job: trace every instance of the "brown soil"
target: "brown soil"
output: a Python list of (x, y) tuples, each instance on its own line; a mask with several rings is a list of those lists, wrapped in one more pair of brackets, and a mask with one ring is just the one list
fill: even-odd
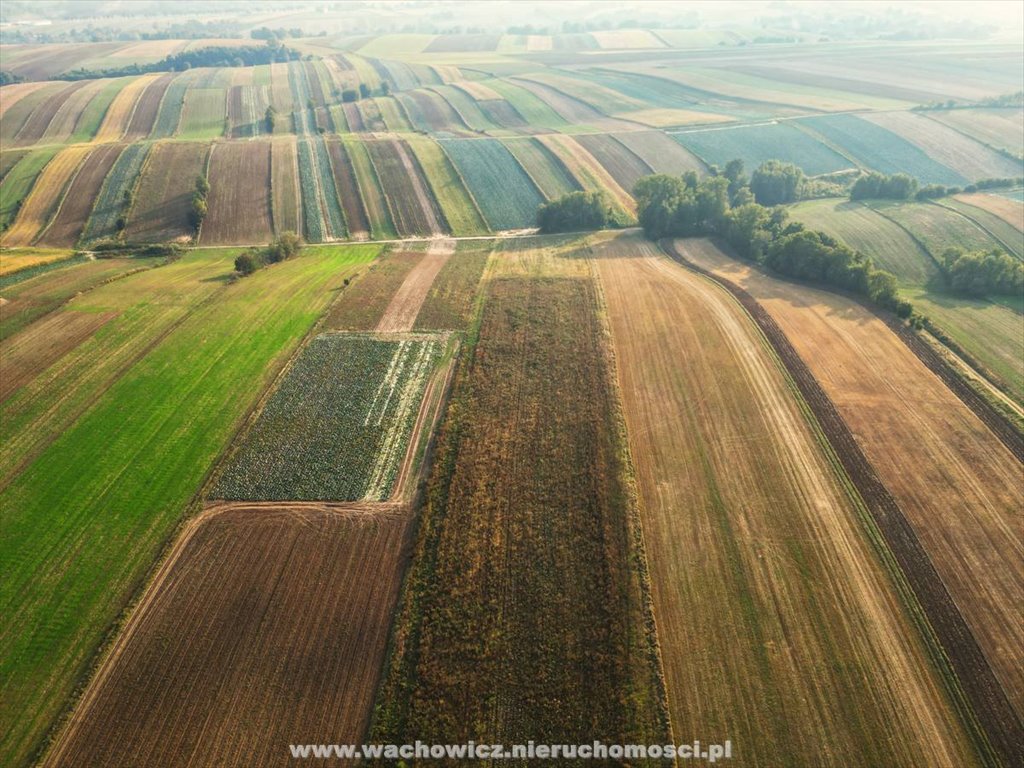
[(420, 259), (407, 275), (392, 298), (376, 328), (377, 332), (406, 332), (412, 330), (421, 307), (425, 300), (435, 278), (455, 249), (455, 241), (447, 238), (432, 242), (428, 248), (426, 255)]

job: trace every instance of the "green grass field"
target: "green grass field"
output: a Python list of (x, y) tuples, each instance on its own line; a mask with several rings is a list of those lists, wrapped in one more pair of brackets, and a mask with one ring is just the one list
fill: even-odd
[(785, 123), (772, 123), (743, 127), (690, 131), (670, 134), (675, 140), (706, 162), (723, 166), (734, 158), (742, 159), (746, 168), (752, 170), (767, 160), (774, 159), (795, 163), (811, 176), (843, 170), (851, 167), (852, 163), (824, 144), (793, 126)]
[(802, 202), (788, 208), (791, 218), (804, 224), (809, 228), (825, 232), (839, 239), (848, 245), (869, 255), (877, 266), (895, 274), (903, 286), (923, 286), (936, 279), (939, 274), (935, 263), (904, 229), (866, 205), (845, 200), (825, 199)]
[[(106, 633), (141, 583), (240, 419), (329, 302), (346, 273), (376, 256), (376, 245), (318, 249), (222, 288), (218, 300), (190, 316), (108, 388), (91, 409), (55, 440), (0, 494), (0, 502), (8, 511), (0, 538), (0, 557), (6, 565), (0, 600), (6, 624), (0, 637), (4, 739), (0, 764), (25, 765), (83, 675)], [(220, 251), (224, 273), (230, 271), (232, 251)]]
[(0, 185), (0, 229), (4, 228), (13, 221), (20, 203), (29, 193), (36, 179), (41, 171), (57, 152), (60, 147), (47, 147), (29, 153), (20, 159), (9, 171)]
[(1024, 257), (1024, 240), (1020, 231), (1011, 224), (988, 211), (953, 198), (942, 198), (937, 204), (947, 207), (962, 214), (988, 233), (1003, 249), (1019, 258)]
[(871, 203), (871, 207), (901, 225), (922, 243), (935, 258), (939, 259), (946, 248), (955, 247), (968, 251), (987, 250), (1000, 247), (1000, 243), (974, 223), (957, 212), (934, 203), (901, 203), (879, 201)]

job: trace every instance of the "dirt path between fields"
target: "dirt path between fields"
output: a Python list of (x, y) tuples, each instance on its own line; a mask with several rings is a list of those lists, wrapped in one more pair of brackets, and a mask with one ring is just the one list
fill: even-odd
[(444, 238), (431, 242), (425, 255), (410, 271), (390, 301), (376, 328), (378, 333), (399, 332), (407, 332), (412, 330), (416, 319), (436, 276), (455, 250), (455, 241), (450, 238)]

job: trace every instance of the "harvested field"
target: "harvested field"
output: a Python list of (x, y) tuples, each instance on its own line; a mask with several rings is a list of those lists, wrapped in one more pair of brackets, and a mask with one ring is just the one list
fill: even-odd
[(354, 170), (344, 144), (340, 140), (332, 139), (326, 143), (330, 155), (335, 184), (341, 203), (350, 236), (356, 239), (367, 239), (370, 233), (370, 226), (366, 211), (362, 201)]
[(457, 113), (462, 122), (475, 132), (484, 133), (500, 127), (491, 121), (481, 109), (477, 102), (460, 89), (445, 85), (431, 86), (430, 90), (441, 96)]
[(455, 165), (491, 229), (495, 231), (525, 228), (535, 224), (537, 207), (544, 202), (544, 198), (535, 184), (515, 158), (498, 139), (483, 139), (461, 140), (438, 140), (445, 152)]
[(111, 104), (132, 78), (117, 78), (104, 81), (104, 86), (95, 93), (85, 106), (75, 124), (75, 131), (69, 138), (70, 142), (84, 142), (92, 140), (96, 134)]
[[(1024, 491), (1020, 483), (1020, 463), (1000, 440), (878, 317), (849, 299), (777, 280), (732, 260), (704, 241), (688, 241), (684, 247), (687, 258), (748, 291), (776, 322), (838, 410), (868, 462), (900, 508), (926, 555), (922, 568), (930, 562), (952, 601), (945, 617), (928, 614), (988, 735), (1019, 733), (1019, 713), (1024, 711), (1024, 628), (1015, 618), (1024, 599), (1024, 544), (1020, 536)], [(920, 599), (930, 581), (914, 582), (914, 572), (907, 573)], [(998, 703), (1004, 690), (1003, 706), (1016, 708), (1016, 725)], [(979, 646), (984, 655), (980, 668), (968, 651)], [(967, 640), (957, 633), (956, 621), (966, 621)]]
[[(331, 299), (349, 268), (377, 250), (348, 246), (292, 259), (231, 284), (219, 279), (203, 284), (215, 296), (168, 331), (99, 393), (71, 425), (64, 428), (0, 492), (5, 518), (0, 550), (6, 576), (0, 586), (0, 604), (6, 606), (4, 632), (0, 634), (0, 656), (5, 684), (0, 726), (7, 735), (0, 747), (0, 764), (21, 766), (41, 743), (103, 639), (149, 572), (208, 472), (247, 414)], [(142, 274), (157, 277), (157, 298), (166, 287), (164, 272), (191, 258), (191, 253), (179, 262)], [(232, 251), (215, 252), (218, 276), (230, 274)], [(50, 388), (50, 397), (66, 394), (62, 385)], [(103, 339), (115, 320), (93, 337)], [(133, 278), (113, 284), (125, 289)], [(2, 420), (6, 444), (9, 421)], [(16, 553), (38, 553), (28, 559)]]
[(423, 253), (414, 251), (400, 251), (395, 253), (389, 253), (379, 258), (345, 290), (345, 299), (334, 304), (325, 322), (325, 328), (352, 331), (372, 331), (377, 327), (396, 292), (412, 270), (423, 259)]
[(608, 115), (645, 109), (649, 105), (618, 91), (606, 87), (585, 77), (572, 75), (555, 71), (543, 71), (521, 75), (522, 80), (541, 84), (550, 88), (565, 98), (575, 100), (589, 107), (597, 113)]
[[(21, 280), (21, 273), (55, 262), (64, 260), (72, 255), (72, 251), (46, 248), (19, 248), (15, 249), (8, 249), (0, 253), (0, 290)], [(20, 274), (18, 280), (13, 277), (14, 273)]]
[(263, 244), (273, 239), (271, 185), (271, 143), (267, 141), (223, 142), (214, 145), (210, 159), (208, 213), (202, 224), (201, 239), (202, 244)]
[(638, 179), (653, 173), (653, 169), (613, 136), (608, 134), (577, 135), (576, 140), (606, 169), (624, 190), (631, 190)]
[[(910, 615), (880, 560), (859, 511), (799, 405), (783, 370), (742, 308), (716, 285), (669, 262), (654, 246), (634, 236), (619, 236), (594, 244), (593, 251), (606, 297), (628, 435), (637, 475), (641, 513), (673, 733), (702, 733), (710, 741), (732, 738), (742, 764), (800, 764), (813, 751), (816, 766), (969, 765), (977, 762)], [(695, 706), (693, 690), (717, 691)]]
[[(39, 105), (48, 100), (56, 93), (62, 92), (68, 87), (68, 83), (41, 83), (40, 87), (29, 90), (15, 92), (18, 96), (12, 100), (12, 104), (3, 108), (2, 119), (0, 119), (0, 139), (6, 148), (16, 143), (16, 136)], [(6, 97), (7, 91), (11, 86), (4, 86), (1, 92)]]
[(64, 84), (61, 88), (49, 92), (48, 96), (32, 110), (15, 137), (15, 143), (25, 145), (36, 143), (41, 139), (56, 114), (62, 105), (74, 95), (76, 91), (87, 88), (90, 84), (87, 80)]
[(635, 202), (628, 192), (624, 190), (604, 167), (572, 137), (552, 134), (538, 137), (539, 141), (561, 160), (583, 189), (590, 191), (604, 191), (625, 215), (631, 218), (635, 216), (636, 208)]
[(52, 83), (42, 81), (28, 82), (5, 85), (2, 91), (3, 98), (0, 102), (0, 120), (6, 117), (8, 110), (25, 97), (45, 87), (53, 87)]
[[(634, 130), (639, 128), (638, 124), (609, 117), (578, 98), (544, 83), (515, 78), (514, 85), (528, 92), (541, 101), (563, 121), (576, 126), (591, 126), (609, 131), (626, 130)], [(526, 115), (513, 100), (520, 113)]]
[(1024, 173), (1024, 163), (1009, 158), (983, 145), (952, 128), (921, 114), (909, 112), (866, 113), (864, 119), (895, 133), (924, 151), (929, 157), (967, 179), (974, 181), (985, 178), (1019, 177)]
[(341, 105), (345, 115), (345, 118), (351, 132), (362, 132), (366, 130), (359, 109), (355, 103), (345, 103)]
[(560, 160), (544, 145), (534, 138), (505, 140), (504, 145), (520, 164), (544, 196), (550, 200), (582, 189)]
[(964, 194), (955, 196), (956, 200), (986, 211), (999, 218), (1019, 231), (1024, 232), (1024, 203), (999, 195), (980, 193)]
[(708, 164), (716, 164), (722, 167), (730, 160), (737, 158), (743, 160), (745, 167), (751, 171), (767, 160), (774, 159), (795, 163), (811, 176), (835, 172), (853, 167), (852, 162), (821, 142), (788, 123), (771, 123), (759, 125), (689, 131), (668, 134), (673, 138)]
[(76, 90), (65, 99), (47, 126), (43, 134), (39, 139), (39, 143), (44, 144), (68, 142), (75, 130), (75, 126), (83, 117), (87, 106), (94, 97), (108, 85), (109, 81), (101, 80), (92, 80), (87, 82), (85, 86)]
[(70, 350), (90, 336), (113, 317), (112, 313), (63, 312), (54, 314), (30, 326), (23, 332), (0, 341), (0, 401), (6, 400), (9, 396)]
[(401, 236), (438, 234), (447, 232), (448, 228), (437, 202), (431, 193), (428, 184), (418, 163), (404, 142), (394, 139), (367, 141), (364, 145), (368, 151), (381, 186), (386, 192), (386, 198), (396, 229)]
[(150, 148), (148, 144), (134, 143), (125, 146), (104, 181), (97, 195), (91, 212), (81, 236), (84, 242), (103, 238), (116, 236), (118, 220), (127, 213), (126, 193), (134, 189), (146, 157)]
[[(337, 741), (359, 743), (368, 727), (408, 545), (409, 514), (386, 506), (355, 508), (288, 504), (279, 506), (232, 505), (205, 513), (188, 527), (92, 683), (73, 719), (44, 762), (45, 766), (154, 764), (171, 765), (186, 760), (193, 766), (274, 766), (287, 759), (289, 744), (323, 739), (326, 726)], [(204, 723), (202, 740), (181, 722)]]
[(411, 331), (418, 316), (421, 308), (439, 272), (445, 265), (455, 249), (455, 241), (450, 239), (442, 239), (430, 242), (425, 255), (413, 266), (392, 298), (376, 327), (377, 333), (398, 333)]
[(661, 131), (638, 131), (615, 134), (615, 138), (630, 150), (657, 173), (666, 173), (674, 175), (681, 175), (688, 171), (703, 173), (705, 166), (697, 157), (688, 151), (678, 142), (674, 141)]
[(1003, 250), (1019, 259), (1024, 259), (1024, 237), (1020, 228), (989, 211), (963, 202), (955, 197), (932, 201), (937, 205), (947, 208), (960, 214), (992, 237)]
[(297, 164), (296, 141), (293, 137), (284, 137), (271, 141), (271, 166), (272, 208), (274, 231), (279, 234), (286, 231), (301, 233), (302, 205), (297, 180)]
[(231, 138), (250, 138), (266, 133), (265, 116), (269, 103), (266, 86), (236, 85), (229, 89), (228, 96), (228, 120)]
[(460, 176), (446, 153), (434, 140), (426, 137), (410, 136), (405, 141), (416, 157), (442, 211), (452, 233), (456, 235), (473, 235), (487, 233), (488, 226)]
[[(137, 77), (122, 88), (111, 103), (95, 136), (95, 141), (100, 142), (117, 141), (128, 132), (130, 126), (134, 121), (135, 110), (140, 106), (140, 99), (153, 83), (161, 77), (158, 73)], [(141, 130), (137, 132), (139, 137), (148, 134), (148, 130)]]
[(290, 368), (231, 458), (210, 495), (216, 498), (252, 500), (285, 500), (384, 501), (389, 497), (406, 451), (429, 378), (442, 351), (442, 341), (427, 337), (410, 337), (397, 340), (370, 336), (327, 333), (313, 339)]
[(1006, 109), (963, 109), (936, 111), (928, 111), (928, 117), (948, 125), (982, 142), (998, 148), (1006, 149), (1018, 156), (1024, 154), (1024, 110), (1016, 107)]
[(532, 128), (509, 102), (503, 99), (478, 102), (479, 108), (490, 122), (501, 127), (519, 132), (530, 133), (534, 132)]
[(126, 233), (127, 240), (141, 242), (156, 242), (188, 239), (194, 232), (188, 218), (196, 178), (206, 170), (209, 144), (176, 142), (155, 144), (148, 154), (137, 189), (136, 200), (127, 224)]
[(9, 247), (30, 245), (49, 221), (59, 205), (70, 181), (92, 149), (86, 146), (71, 146), (60, 151), (44, 168), (20, 208), (11, 227), (3, 234), (2, 241), (3, 245)]
[(512, 108), (532, 128), (558, 129), (567, 126), (568, 122), (545, 102), (530, 91), (511, 82), (504, 80), (492, 80), (487, 83), (506, 100)]
[(172, 72), (157, 76), (148, 86), (136, 103), (134, 110), (125, 132), (125, 140), (135, 140), (148, 136), (153, 130), (162, 99), (175, 76)]
[(615, 406), (592, 281), (585, 279), (494, 280), (488, 285), (478, 343), (456, 377), (453, 403), (443, 427), (407, 589), (401, 603), (393, 649), (370, 739), (401, 744), (411, 737), (433, 742), (525, 743), (528, 738), (557, 743), (584, 742), (598, 732), (610, 741), (661, 743), (667, 737), (637, 572), (632, 510), (614, 415)]
[(463, 330), (469, 325), (477, 297), (478, 287), (493, 246), (493, 241), (466, 241), (457, 244), (455, 251), (448, 259), (435, 278), (415, 320), (414, 329), (425, 331), (448, 330)]
[(52, 222), (42, 235), (41, 239), (50, 247), (71, 247), (78, 241), (93, 208), (100, 194), (100, 190), (111, 169), (124, 147), (117, 144), (109, 144), (93, 150), (85, 160), (69, 185), (64, 201)]
[(902, 172), (912, 175), (925, 184), (963, 185), (966, 181), (963, 175), (932, 158), (922, 149), (890, 131), (856, 115), (842, 114), (801, 119), (801, 123), (834, 144), (842, 148), (843, 152), (855, 159), (860, 166), (889, 174)]
[(39, 175), (58, 151), (59, 147), (49, 147), (44, 149), (27, 151), (8, 172), (0, 185), (0, 228), (6, 229), (7, 225), (13, 220), (23, 202), (32, 190)]
[(658, 128), (670, 128), (694, 125), (722, 123), (735, 121), (735, 117), (708, 112), (667, 108), (651, 108), (615, 113), (616, 117), (651, 127)]

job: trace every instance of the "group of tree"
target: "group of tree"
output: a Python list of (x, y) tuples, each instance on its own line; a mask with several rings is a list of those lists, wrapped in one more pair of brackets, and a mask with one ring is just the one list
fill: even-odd
[(283, 232), (277, 239), (264, 248), (252, 248), (237, 256), (234, 263), (236, 272), (241, 276), (247, 276), (266, 266), (293, 258), (300, 252), (303, 244), (301, 239), (295, 232)]
[(22, 82), (26, 79), (24, 77), (5, 70), (0, 70), (0, 86)]
[[(340, 92), (342, 102), (349, 103), (357, 101), (361, 99), (369, 98), (374, 94), (370, 87), (365, 83), (359, 83), (358, 88), (345, 89)], [(383, 96), (389, 95), (391, 91), (390, 84), (386, 81), (381, 81), (378, 91), (378, 95)]]
[(903, 317), (912, 315), (912, 305), (898, 297), (896, 277), (875, 268), (869, 257), (846, 246), (825, 233), (809, 230), (798, 222), (789, 222), (785, 208), (761, 204), (752, 188), (757, 177), (761, 200), (788, 200), (799, 191), (802, 175), (783, 163), (770, 162), (755, 171), (749, 183), (744, 180), (741, 162), (733, 161), (723, 172), (700, 179), (691, 171), (679, 177), (661, 174), (641, 178), (634, 187), (639, 222), (648, 238), (718, 235), (728, 242), (741, 257), (757, 262), (778, 273), (806, 281), (838, 288), (865, 297)]
[(994, 295), (1020, 296), (1024, 291), (1024, 264), (998, 249), (981, 252), (966, 252), (958, 248), (949, 248), (943, 254), (940, 262), (950, 288), (959, 293), (979, 297)]
[(302, 54), (298, 51), (269, 40), (266, 45), (240, 46), (210, 46), (192, 50), (187, 50), (172, 54), (157, 62), (146, 64), (133, 63), (123, 67), (99, 70), (91, 70), (80, 68), (54, 76), (55, 79), (75, 81), (85, 79), (94, 79), (104, 77), (117, 77), (159, 72), (183, 71), (196, 67), (248, 67), (302, 59)]
[(849, 196), (851, 201), (870, 199), (886, 199), (905, 200), (913, 197), (918, 193), (919, 183), (915, 178), (903, 173), (888, 175), (876, 172), (870, 172), (860, 176), (851, 187)]
[(958, 101), (951, 99), (944, 101), (929, 103), (912, 107), (912, 110), (921, 111), (948, 110), (983, 107), (994, 108), (1010, 108), (1024, 106), (1024, 91), (1010, 93), (987, 97), (972, 101)]
[(189, 221), (197, 236), (198, 235), (208, 210), (207, 198), (209, 193), (210, 187), (208, 180), (204, 173), (196, 176), (189, 213)]
[(542, 233), (553, 233), (579, 231), (605, 228), (615, 222), (615, 214), (606, 195), (601, 192), (588, 192), (576, 191), (568, 194), (540, 206), (537, 217), (538, 226)]

